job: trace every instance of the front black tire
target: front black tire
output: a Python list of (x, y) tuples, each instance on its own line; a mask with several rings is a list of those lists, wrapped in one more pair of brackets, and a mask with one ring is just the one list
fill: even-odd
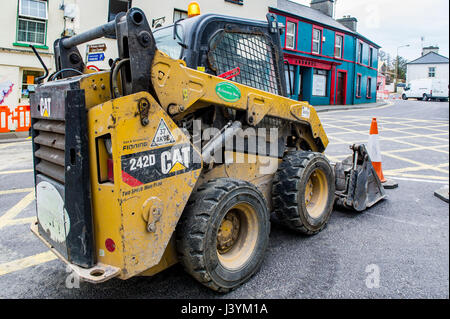
[(275, 217), (282, 224), (293, 230), (300, 232), (307, 235), (314, 235), (321, 231), (326, 225), (332, 213), (335, 195), (335, 181), (334, 172), (329, 162), (323, 154), (303, 151), (297, 151), (286, 154), (274, 178), (272, 191)]
[(185, 209), (177, 226), (177, 249), (181, 263), (186, 271), (205, 286), (220, 292), (227, 292), (239, 286), (248, 280), (261, 266), (268, 245), (270, 230), (270, 216), (264, 196), (253, 184), (243, 181), (227, 178), (221, 178), (210, 181), (199, 187), (191, 197)]
[(404, 93), (402, 96), (403, 101), (404, 100), (408, 100), (408, 98)]
[(428, 101), (429, 99), (427, 94), (423, 94), (422, 102), (423, 101)]

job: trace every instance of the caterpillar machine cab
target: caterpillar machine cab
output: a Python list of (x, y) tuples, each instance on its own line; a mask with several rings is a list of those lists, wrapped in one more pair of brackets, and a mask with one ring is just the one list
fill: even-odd
[[(127, 12), (117, 15), (114, 21), (81, 34), (56, 40), (54, 44), (56, 71), (45, 83), (40, 79), (31, 100), (32, 134), (37, 217), (30, 229), (86, 282), (99, 283), (115, 277), (126, 279), (139, 275), (153, 275), (178, 262), (198, 281), (216, 291), (227, 292), (248, 280), (260, 267), (268, 244), (271, 219), (301, 233), (314, 235), (325, 227), (335, 203), (361, 212), (386, 196), (363, 145), (353, 145), (351, 155), (344, 162), (331, 164), (323, 154), (328, 144), (327, 136), (314, 108), (306, 102), (288, 99), (280, 40), (282, 25), (269, 13), (266, 22), (209, 14), (178, 21), (174, 25), (152, 32), (142, 9), (132, 8)], [(118, 55), (109, 69), (96, 72), (87, 68), (76, 46), (107, 35), (117, 38)]]

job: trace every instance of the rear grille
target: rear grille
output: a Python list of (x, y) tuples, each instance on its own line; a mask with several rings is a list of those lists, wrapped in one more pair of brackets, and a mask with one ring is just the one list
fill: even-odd
[(65, 121), (47, 120), (39, 120), (34, 123), (33, 128), (36, 134), (34, 140), (36, 150), (34, 154), (36, 159), (36, 171), (44, 175), (64, 184), (65, 182)]

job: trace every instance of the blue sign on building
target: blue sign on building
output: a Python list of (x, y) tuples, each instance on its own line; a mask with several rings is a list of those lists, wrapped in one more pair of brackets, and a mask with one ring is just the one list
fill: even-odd
[(105, 57), (104, 53), (96, 53), (92, 54), (89, 54), (88, 57), (88, 62), (102, 61), (106, 58)]

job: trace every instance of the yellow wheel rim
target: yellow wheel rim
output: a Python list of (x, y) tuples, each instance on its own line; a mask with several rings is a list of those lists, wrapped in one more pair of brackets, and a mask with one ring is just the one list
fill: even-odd
[(310, 216), (314, 218), (318, 218), (322, 215), (327, 204), (328, 196), (328, 182), (325, 175), (323, 171), (317, 169), (313, 171), (309, 178), (305, 188), (305, 203), (307, 211)]
[(222, 221), (217, 234), (217, 252), (218, 258), (223, 267), (230, 269), (238, 269), (244, 265), (249, 260), (256, 245), (259, 231), (257, 216), (255, 211), (251, 205), (247, 203), (240, 203), (231, 208), (225, 215)]

